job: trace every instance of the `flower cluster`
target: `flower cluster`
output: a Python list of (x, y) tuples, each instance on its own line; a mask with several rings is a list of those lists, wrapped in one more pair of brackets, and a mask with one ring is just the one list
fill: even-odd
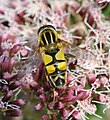
[[(1, 33), (0, 44), (1, 51), (0, 56), (1, 54), (0, 59), (0, 111), (5, 112), (6, 115), (9, 116), (18, 116), (22, 114), (22, 111), (20, 109), (25, 103), (22, 99), (18, 98), (17, 99), (17, 94), (18, 94), (21, 88), (21, 84), (17, 79), (16, 77), (17, 73), (18, 72), (14, 71), (14, 66), (16, 62), (16, 60), (14, 56), (14, 54), (16, 54), (20, 47), (20, 45), (19, 44), (15, 42), (17, 38), (15, 36), (4, 32), (2, 35)], [(11, 40), (13, 40), (13, 43), (11, 43)]]
[[(87, 113), (96, 117), (103, 118), (96, 114), (97, 108), (96, 104), (107, 105), (103, 111), (104, 113), (110, 106), (109, 97), (110, 87), (110, 33), (110, 23), (109, 19), (110, 15), (105, 12), (110, 10), (109, 4), (109, 0), (83, 0), (85, 1), (72, 0), (68, 1), (58, 0), (53, 1), (45, 0), (6, 0), (0, 2), (0, 69), (0, 111), (4, 112), (8, 116), (18, 116), (22, 114), (21, 107), (25, 105), (24, 98), (27, 100), (29, 98), (23, 97), (19, 98), (20, 93), (24, 88), (26, 92), (33, 92), (35, 100), (37, 104), (35, 106), (36, 110), (43, 110), (42, 119), (45, 120), (56, 120), (60, 119), (65, 120), (82, 120), (89, 119)], [(48, 24), (54, 26), (58, 32), (60, 38), (64, 40), (69, 44), (69, 47), (64, 46), (64, 50), (67, 54), (67, 74), (66, 85), (62, 88), (52, 88), (46, 79), (45, 72), (45, 67), (41, 58), (38, 54), (36, 50), (37, 43), (38, 37), (37, 32), (40, 27)]]

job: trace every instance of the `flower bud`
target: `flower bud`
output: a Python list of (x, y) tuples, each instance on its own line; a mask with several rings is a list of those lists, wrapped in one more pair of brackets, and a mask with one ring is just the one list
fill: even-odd
[(49, 115), (47, 114), (43, 114), (42, 116), (42, 120), (49, 120)]
[(9, 90), (8, 86), (6, 85), (4, 85), (1, 90), (3, 92), (8, 92)]
[(87, 73), (87, 77), (90, 83), (91, 83), (95, 82), (96, 78), (95, 74), (93, 73), (89, 73), (88, 75)]
[(13, 69), (15, 61), (15, 59), (10, 59), (9, 68), (9, 73), (11, 73)]
[(13, 90), (19, 87), (20, 86), (20, 82), (18, 81), (14, 81), (14, 82), (10, 84), (9, 88), (11, 89), (9, 90)]
[(2, 101), (5, 102), (7, 101), (12, 97), (13, 93), (14, 92), (10, 91), (7, 93), (6, 94), (3, 98)]
[(1, 66), (5, 58), (4, 56), (0, 56), (0, 66)]
[(3, 50), (1, 46), (1, 43), (0, 45), (0, 57), (3, 53)]
[(44, 103), (40, 102), (42, 103), (39, 103), (35, 106), (36, 110), (40, 110), (44, 107)]
[(46, 101), (47, 98), (45, 94), (41, 94), (40, 96), (39, 94), (39, 98), (43, 101)]
[(37, 90), (38, 95), (43, 94), (44, 93), (44, 89), (45, 88), (41, 87)]
[(22, 111), (19, 109), (15, 109), (13, 110), (7, 110), (6, 112), (6, 116), (15, 117), (21, 116), (22, 115)]
[(68, 112), (65, 108), (63, 108), (60, 110), (61, 116), (66, 118), (67, 117), (69, 113)]
[(9, 66), (10, 62), (9, 64), (10, 59), (7, 57), (6, 56), (2, 64), (2, 72), (6, 72), (8, 70)]
[(5, 72), (3, 73), (3, 77), (8, 83), (10, 81), (12, 76), (11, 75), (9, 72)]
[(58, 110), (63, 108), (63, 103), (59, 101), (55, 104), (55, 108), (59, 109)]
[(20, 99), (15, 100), (8, 103), (10, 104), (14, 104), (21, 107), (22, 106), (26, 105), (25, 104), (24, 100)]
[(81, 119), (81, 115), (79, 111), (74, 111), (72, 114), (73, 118), (76, 120), (78, 119), (79, 120)]
[(86, 92), (88, 91), (79, 91), (77, 95), (77, 99), (80, 100), (82, 100), (88, 97), (90, 95)]
[(76, 96), (74, 96), (74, 91), (72, 90), (68, 90), (67, 93), (60, 98), (62, 100), (60, 101), (66, 102), (75, 101), (76, 100)]
[(11, 57), (12, 56), (17, 53), (20, 49), (20, 45), (18, 44), (14, 45), (15, 46), (11, 49), (10, 49), (9, 53)]
[(29, 52), (27, 49), (23, 48), (24, 49), (20, 50), (21, 57), (27, 57)]
[(49, 110), (52, 110), (54, 108), (54, 104), (53, 103), (49, 103), (47, 107), (48, 107)]

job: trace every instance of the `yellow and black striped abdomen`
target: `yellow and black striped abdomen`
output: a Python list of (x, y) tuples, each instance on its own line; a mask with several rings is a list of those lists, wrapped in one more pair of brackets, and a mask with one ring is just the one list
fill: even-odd
[(63, 87), (65, 83), (66, 77), (66, 61), (63, 50), (61, 48), (59, 49), (54, 50), (54, 52), (48, 52), (48, 51), (42, 54), (42, 57), (45, 65), (46, 71), (46, 75), (47, 79), (51, 84), (53, 87)]

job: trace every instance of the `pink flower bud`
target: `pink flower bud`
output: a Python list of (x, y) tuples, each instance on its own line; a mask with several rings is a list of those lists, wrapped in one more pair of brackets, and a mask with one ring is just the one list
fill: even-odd
[(75, 111), (75, 113), (74, 111), (72, 115), (74, 118), (75, 119), (78, 120), (76, 119), (80, 120), (81, 119), (81, 115), (79, 111)]
[(49, 103), (47, 107), (48, 107), (49, 110), (52, 110), (54, 108), (54, 104), (50, 103)]
[(3, 102), (7, 101), (12, 97), (13, 93), (14, 92), (10, 91), (7, 93), (6, 94), (3, 98), (2, 101), (5, 101)]
[(4, 85), (1, 90), (3, 92), (8, 92), (9, 90), (8, 86), (6, 85)]
[(65, 108), (63, 108), (60, 110), (61, 116), (66, 118), (67, 117), (69, 113), (68, 112)]
[(49, 120), (49, 115), (47, 114), (43, 114), (42, 116), (42, 120)]
[(19, 81), (15, 81), (9, 85), (10, 90), (13, 90), (19, 87), (20, 86), (20, 82)]
[(8, 72), (9, 71), (10, 74), (12, 71), (15, 63), (15, 59), (10, 59), (9, 68)]
[(59, 101), (55, 104), (55, 108), (57, 108), (59, 110), (63, 108), (63, 103)]
[(27, 57), (29, 52), (27, 49), (23, 48), (24, 49), (20, 50), (20, 53), (22, 57)]
[(40, 87), (37, 92), (39, 95), (44, 93), (44, 88), (42, 87)]
[(21, 45), (17, 44), (18, 45), (13, 45), (15, 46), (11, 49), (10, 49), (9, 53), (11, 57), (12, 56), (17, 53), (20, 49)]
[(0, 66), (1, 66), (5, 58), (4, 56), (0, 56)]
[(101, 76), (100, 79), (101, 84), (104, 86), (108, 86), (109, 84), (109, 79), (105, 76)]
[(79, 91), (77, 95), (77, 99), (80, 100), (86, 99), (89, 95), (87, 91)]
[(44, 107), (44, 103), (40, 102), (42, 103), (39, 103), (35, 106), (36, 110), (40, 110)]
[(46, 101), (47, 98), (45, 94), (41, 94), (39, 97), (42, 101)]
[(12, 117), (17, 117), (22, 115), (22, 111), (19, 109), (16, 109), (12, 110), (7, 110), (6, 112), (6, 116), (12, 116), (10, 117), (14, 116)]
[(3, 50), (0, 44), (0, 55), (4, 54), (3, 53)]
[(10, 59), (7, 57), (6, 56), (2, 64), (2, 72), (6, 72), (8, 70), (9, 64)]
[(93, 73), (89, 73), (88, 75), (87, 73), (87, 77), (90, 83), (91, 83), (95, 82), (96, 78), (95, 74)]
[(11, 81), (12, 76), (11, 75), (9, 72), (5, 72), (3, 73), (3, 77), (7, 82)]
[(76, 96), (74, 96), (74, 91), (72, 90), (68, 90), (66, 94), (65, 94), (60, 98), (62, 102), (66, 102), (75, 101), (76, 100)]
[(10, 104), (14, 104), (21, 107), (22, 106), (26, 105), (25, 104), (24, 100), (20, 99), (15, 100), (8, 103)]

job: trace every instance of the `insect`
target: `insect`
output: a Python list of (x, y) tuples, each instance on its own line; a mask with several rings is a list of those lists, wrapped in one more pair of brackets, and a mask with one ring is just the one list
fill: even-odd
[(66, 82), (66, 69), (67, 67), (66, 60), (60, 39), (59, 40), (58, 35), (54, 27), (50, 25), (44, 25), (46, 26), (42, 26), (38, 31), (38, 35), (39, 39), (38, 40), (38, 44), (42, 58), (45, 66), (46, 71), (45, 75), (46, 73), (46, 78), (49, 83), (55, 88), (60, 88), (64, 86)]
[[(67, 77), (67, 58), (72, 57), (77, 57), (79, 59), (85, 60), (85, 61), (87, 60), (87, 56), (90, 55), (91, 57), (91, 54), (90, 54), (85, 51), (78, 48), (75, 50), (73, 50), (73, 46), (69, 44), (69, 43), (65, 41), (60, 39), (55, 28), (51, 25), (45, 25), (41, 27), (40, 27), (38, 31), (38, 44), (35, 51), (39, 54), (40, 53), (40, 55), (43, 61), (45, 68), (45, 75), (47, 80), (53, 88), (61, 88), (65, 86)], [(24, 71), (31, 71), (31, 69), (36, 68), (38, 67), (41, 60), (39, 58), (37, 61), (37, 66), (36, 64), (34, 68), (34, 62), (35, 61), (31, 62), (30, 66), (24, 67)], [(68, 52), (71, 51), (72, 54), (66, 54), (63, 50), (63, 46), (64, 47), (66, 46), (68, 49), (70, 45), (71, 47), (72, 48), (68, 50)], [(75, 56), (73, 55), (72, 55), (74, 52)], [(22, 74), (22, 69), (21, 72)], [(39, 50), (39, 53), (38, 52)]]

